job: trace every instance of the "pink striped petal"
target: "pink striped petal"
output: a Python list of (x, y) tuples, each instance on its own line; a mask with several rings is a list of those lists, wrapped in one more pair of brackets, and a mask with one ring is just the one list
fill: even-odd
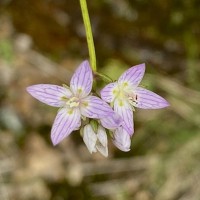
[(101, 93), (101, 98), (105, 101), (109, 103), (113, 101), (116, 95), (114, 93), (114, 89), (116, 88), (117, 84), (117, 82), (112, 82), (114, 83), (111, 83), (107, 85), (101, 90), (100, 95)]
[(120, 100), (116, 99), (118, 100), (115, 100), (114, 105), (114, 111), (120, 115), (122, 117), (123, 121), (122, 125), (127, 131), (131, 136), (134, 132), (133, 114), (133, 111), (131, 106), (124, 100), (125, 101)]
[(38, 85), (34, 85), (27, 87), (27, 91), (35, 98), (44, 103), (51, 106), (57, 107), (61, 107), (64, 103), (62, 100), (62, 97), (69, 98), (72, 94), (70, 90), (64, 87), (59, 86), (55, 85), (47, 84), (36, 84)]
[(93, 80), (92, 70), (91, 69), (88, 61), (83, 61), (85, 62), (82, 62), (75, 72), (71, 79), (70, 83), (70, 87), (74, 94), (75, 94), (80, 97), (85, 97), (91, 92)]
[(137, 65), (130, 68), (123, 73), (118, 80), (118, 83), (127, 83), (131, 85), (133, 87), (137, 87), (141, 81), (144, 75), (145, 71), (145, 64), (139, 64), (141, 65)]
[(74, 131), (79, 130), (81, 125), (81, 119), (78, 124), (77, 122), (77, 125), (74, 129)]
[(122, 125), (122, 121), (123, 121), (121, 117), (117, 113), (113, 112), (113, 114), (112, 114), (108, 117), (107, 117), (100, 119), (102, 126), (108, 129), (111, 129), (112, 130), (117, 128)]
[(155, 93), (143, 88), (139, 87), (135, 90), (135, 92), (137, 95), (137, 105), (136, 103), (135, 107), (146, 109), (156, 109), (163, 108), (169, 106), (169, 104), (165, 99), (160, 96), (156, 94)]
[(101, 99), (95, 96), (89, 96), (83, 99), (81, 103), (81, 114), (86, 117), (91, 118), (101, 119), (102, 118), (107, 117), (111, 114), (113, 114), (113, 111), (111, 107), (105, 102)]
[(124, 128), (121, 127), (117, 129), (116, 130), (113, 135), (114, 139), (113, 137), (113, 142), (117, 148), (121, 149), (120, 150), (125, 152), (130, 151), (131, 142), (131, 138), (129, 134), (128, 134)]
[(77, 131), (77, 126), (80, 125), (80, 119), (81, 121), (80, 113), (78, 109), (71, 109), (63, 108), (59, 110), (54, 122), (53, 125), (51, 132), (51, 139), (53, 144), (56, 145), (59, 143), (73, 131), (76, 129)]

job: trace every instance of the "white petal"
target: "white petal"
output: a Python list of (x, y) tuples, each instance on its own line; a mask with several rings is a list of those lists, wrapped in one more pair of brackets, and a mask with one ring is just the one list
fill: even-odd
[(97, 131), (97, 137), (99, 141), (103, 146), (107, 146), (107, 135), (105, 130), (100, 124)]
[(108, 147), (107, 146), (103, 146), (102, 144), (97, 142), (96, 147), (97, 149), (103, 156), (108, 157)]
[(107, 139), (107, 135), (105, 129), (100, 125), (98, 128), (97, 134), (98, 142), (96, 143), (96, 147), (99, 152), (104, 156), (107, 157), (108, 155), (108, 150)]
[(96, 148), (95, 148), (97, 140), (97, 136), (93, 129), (92, 130), (92, 126), (89, 124), (88, 124), (84, 127), (83, 132), (83, 140), (87, 147), (90, 153), (95, 152), (96, 152)]
[(131, 139), (129, 134), (128, 134), (124, 128), (121, 127), (117, 129), (116, 130), (113, 135), (114, 137), (113, 142), (117, 148), (118, 148), (122, 151), (126, 152), (130, 150), (131, 143)]
[(83, 61), (85, 62), (82, 62), (75, 72), (71, 79), (70, 83), (70, 87), (74, 94), (76, 94), (76, 96), (83, 97), (85, 97), (91, 92), (93, 79), (92, 71), (88, 61)]
[(78, 109), (71, 110), (66, 108), (63, 108), (59, 110), (54, 122), (53, 125), (51, 132), (51, 139), (54, 145), (56, 145), (60, 142), (66, 137), (73, 131), (76, 129), (76, 131), (79, 124), (80, 126), (80, 119), (81, 121), (80, 114), (80, 113)]

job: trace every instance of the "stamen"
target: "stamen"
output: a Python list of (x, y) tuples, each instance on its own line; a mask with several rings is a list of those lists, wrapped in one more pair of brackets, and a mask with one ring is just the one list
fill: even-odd
[(138, 101), (138, 96), (135, 94), (128, 94), (128, 98), (129, 102), (132, 106), (136, 106), (138, 102), (137, 99)]
[(67, 105), (71, 108), (78, 107), (80, 103), (78, 98), (77, 97), (73, 97), (69, 99), (66, 103), (66, 105)]

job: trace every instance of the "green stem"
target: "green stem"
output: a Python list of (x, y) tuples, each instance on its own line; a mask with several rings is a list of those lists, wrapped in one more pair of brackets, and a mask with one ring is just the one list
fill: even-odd
[(94, 72), (96, 71), (96, 57), (94, 44), (92, 31), (91, 27), (90, 20), (87, 7), (87, 3), (86, 0), (80, 0), (81, 12), (82, 12), (83, 20), (85, 28), (87, 41), (89, 53), (91, 67)]
[(101, 73), (95, 72), (94, 74), (98, 76), (104, 81), (108, 83), (113, 82), (113, 81), (110, 77), (106, 75)]

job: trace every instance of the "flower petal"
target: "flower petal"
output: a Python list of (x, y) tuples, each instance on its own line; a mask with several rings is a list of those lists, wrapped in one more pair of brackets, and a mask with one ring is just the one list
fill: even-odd
[(51, 139), (54, 145), (56, 145), (60, 142), (66, 137), (73, 131), (76, 129), (76, 131), (79, 124), (80, 126), (80, 119), (81, 121), (80, 114), (80, 113), (78, 109), (71, 109), (63, 108), (59, 110), (54, 122), (51, 132)]
[(106, 157), (108, 156), (108, 152), (107, 139), (107, 135), (105, 129), (101, 126), (98, 127), (97, 135), (98, 141), (96, 145), (97, 150), (104, 156)]
[(141, 81), (144, 75), (145, 71), (145, 64), (139, 64), (141, 65), (137, 65), (130, 68), (123, 73), (118, 80), (118, 83), (126, 83), (131, 85), (131, 87), (137, 87)]
[(89, 124), (87, 124), (83, 129), (83, 140), (87, 147), (90, 153), (95, 152), (96, 152), (96, 148), (97, 136), (93, 129), (92, 130), (92, 126)]
[(100, 124), (98, 127), (97, 133), (97, 137), (99, 141), (103, 146), (107, 146), (107, 135), (105, 130)]
[(61, 107), (64, 103), (64, 102), (62, 99), (62, 97), (69, 98), (72, 94), (70, 90), (64, 87), (59, 86), (50, 84), (36, 84), (38, 85), (34, 85), (27, 87), (27, 91), (34, 97), (40, 101), (51, 106), (57, 107)]
[(122, 125), (122, 121), (123, 121), (119, 114), (116, 113), (116, 112), (112, 112), (114, 113), (112, 114), (108, 117), (107, 117), (100, 119), (102, 126), (108, 129), (111, 129), (112, 130), (117, 128)]
[(146, 109), (156, 109), (163, 108), (169, 106), (169, 104), (164, 98), (160, 96), (155, 93), (143, 88), (139, 87), (135, 90), (135, 92), (137, 95), (137, 102), (135, 106), (136, 107)]
[(117, 88), (117, 82), (112, 82), (114, 83), (110, 83), (103, 88), (100, 93), (101, 94), (101, 98), (105, 101), (109, 103), (113, 101), (116, 95), (114, 94), (114, 90), (116, 86)]
[(122, 125), (127, 131), (130, 135), (132, 135), (134, 131), (133, 115), (133, 111), (131, 105), (130, 107), (129, 103), (124, 100), (125, 101), (119, 100), (121, 99), (116, 99), (114, 103), (114, 111), (120, 115), (122, 117), (123, 121)]
[(108, 157), (108, 147), (106, 146), (101, 145), (103, 144), (97, 143), (96, 146), (96, 148), (103, 156)]
[(79, 130), (81, 125), (81, 119), (78, 124), (77, 122), (77, 125), (74, 129), (74, 131)]
[(101, 99), (95, 96), (89, 96), (83, 99), (81, 103), (81, 114), (86, 117), (91, 118), (101, 119), (102, 118), (107, 117), (114, 112), (110, 106), (105, 102)]
[(71, 79), (70, 83), (70, 87), (74, 94), (78, 95), (80, 97), (85, 97), (91, 92), (93, 79), (92, 71), (91, 69), (88, 61), (83, 61), (85, 62), (82, 62), (75, 72)]
[(114, 137), (113, 142), (117, 148), (118, 148), (122, 151), (126, 152), (130, 150), (131, 142), (131, 138), (129, 134), (128, 134), (124, 128), (121, 127), (117, 129), (116, 130), (113, 135)]

